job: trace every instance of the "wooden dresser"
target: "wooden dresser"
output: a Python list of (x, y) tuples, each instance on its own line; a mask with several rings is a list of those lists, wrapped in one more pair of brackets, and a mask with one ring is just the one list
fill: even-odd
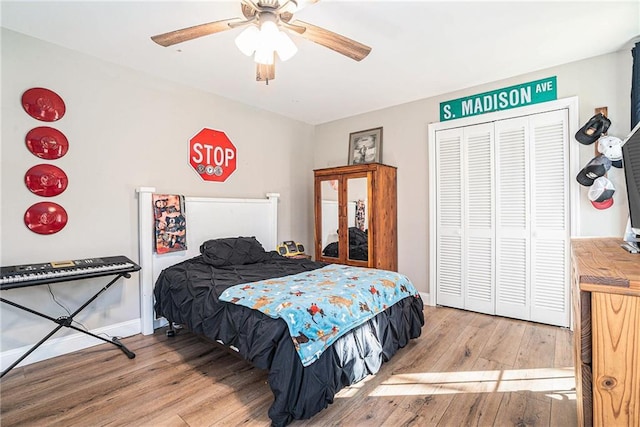
[(640, 254), (631, 254), (620, 247), (621, 238), (581, 238), (572, 240), (572, 282), (574, 330), (574, 347), (578, 419), (580, 426), (640, 426)]

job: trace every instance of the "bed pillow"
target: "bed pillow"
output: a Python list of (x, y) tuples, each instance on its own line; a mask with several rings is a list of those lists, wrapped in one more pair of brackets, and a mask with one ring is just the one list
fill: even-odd
[(239, 237), (235, 238), (228, 238), (214, 239), (206, 241), (201, 245), (200, 250), (205, 262), (216, 267), (235, 265), (252, 264), (266, 260), (268, 256), (260, 242), (254, 237)]

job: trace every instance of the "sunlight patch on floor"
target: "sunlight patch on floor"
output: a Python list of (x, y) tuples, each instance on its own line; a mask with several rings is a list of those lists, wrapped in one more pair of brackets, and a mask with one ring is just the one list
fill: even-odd
[(393, 375), (387, 380), (381, 383), (369, 396), (379, 397), (384, 396), (449, 394), (466, 393), (503, 393), (523, 391), (544, 392), (549, 397), (556, 399), (566, 399), (575, 400), (575, 382), (574, 371), (572, 367), (565, 368), (548, 368), (478, 371), (409, 373)]
[(374, 378), (374, 375), (369, 375), (359, 382), (341, 390), (335, 395), (335, 398), (339, 398), (352, 397), (359, 393), (364, 386), (367, 382)]

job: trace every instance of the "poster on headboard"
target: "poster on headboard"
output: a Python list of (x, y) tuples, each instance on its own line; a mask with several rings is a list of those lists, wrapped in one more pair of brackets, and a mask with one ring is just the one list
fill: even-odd
[(180, 195), (153, 194), (152, 199), (153, 203), (155, 227), (155, 247), (157, 255), (171, 252), (187, 250), (186, 239), (186, 219), (184, 209), (185, 203), (184, 196)]

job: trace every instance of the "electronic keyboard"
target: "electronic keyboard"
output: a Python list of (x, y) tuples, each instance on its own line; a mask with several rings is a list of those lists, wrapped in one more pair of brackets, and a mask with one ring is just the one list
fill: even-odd
[(63, 261), (0, 267), (0, 290), (43, 284), (69, 281), (109, 275), (123, 274), (137, 271), (142, 268), (125, 256), (113, 256), (111, 257), (91, 258), (76, 260)]

